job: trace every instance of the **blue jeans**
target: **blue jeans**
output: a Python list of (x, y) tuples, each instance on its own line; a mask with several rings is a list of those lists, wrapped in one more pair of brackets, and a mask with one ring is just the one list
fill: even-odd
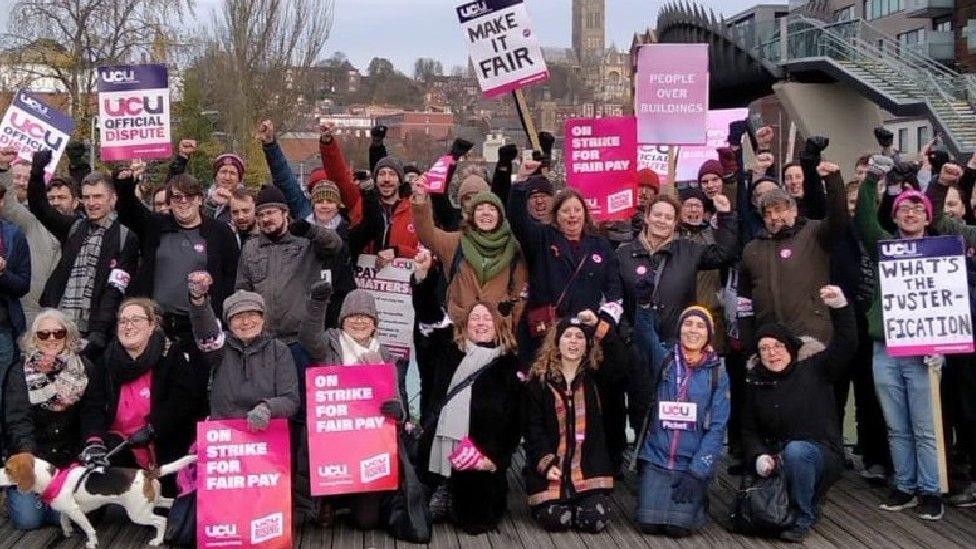
[(815, 443), (804, 441), (789, 441), (781, 453), (783, 471), (791, 501), (797, 513), (794, 526), (800, 528), (811, 528), (817, 519), (817, 505), (821, 495), (821, 486), (825, 471), (823, 449)]
[(873, 368), (875, 387), (888, 429), (888, 435), (896, 488), (904, 493), (940, 494), (938, 457), (933, 414), (930, 381), (927, 368), (920, 357), (889, 357), (883, 342), (874, 342)]
[(34, 493), (22, 493), (15, 487), (8, 487), (7, 492), (7, 504), (9, 517), (15, 528), (19, 530), (33, 530), (45, 525), (60, 525), (60, 514), (52, 509), (47, 505), (41, 502), (40, 496)]

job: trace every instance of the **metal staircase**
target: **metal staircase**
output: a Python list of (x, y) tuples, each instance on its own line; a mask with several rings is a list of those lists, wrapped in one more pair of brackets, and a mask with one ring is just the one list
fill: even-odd
[(751, 34), (757, 38), (755, 44), (739, 44), (750, 49), (758, 59), (778, 65), (784, 74), (810, 72), (824, 73), (854, 88), (896, 116), (927, 116), (942, 135), (945, 143), (957, 157), (964, 157), (976, 151), (976, 84), (971, 75), (961, 74), (884, 34), (860, 19), (830, 24), (800, 15), (791, 15), (784, 21), (774, 23), (775, 28)]

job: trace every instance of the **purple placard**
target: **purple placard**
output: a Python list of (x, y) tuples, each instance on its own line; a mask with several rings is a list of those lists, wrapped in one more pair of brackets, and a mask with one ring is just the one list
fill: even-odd
[(29, 161), (35, 151), (48, 150), (52, 151), (52, 159), (45, 171), (50, 176), (56, 169), (60, 158), (75, 127), (74, 120), (43, 101), (41, 97), (28, 91), (19, 91), (15, 95), (0, 124), (0, 147), (11, 147), (16, 149), (18, 157)]
[(125, 65), (101, 67), (97, 68), (98, 76), (98, 92), (110, 92), (168, 88), (168, 70), (166, 66), (161, 64), (149, 64), (145, 65)]
[(166, 158), (172, 155), (168, 69), (163, 65), (153, 64), (149, 65), (129, 65), (98, 68), (98, 89), (100, 137), (100, 158), (106, 161), (118, 161), (138, 159)]
[(706, 119), (709, 104), (708, 91), (708, 44), (649, 44), (641, 47), (638, 56), (638, 68), (635, 103), (635, 111), (638, 121), (638, 142), (644, 144), (690, 145), (704, 145), (706, 141)]

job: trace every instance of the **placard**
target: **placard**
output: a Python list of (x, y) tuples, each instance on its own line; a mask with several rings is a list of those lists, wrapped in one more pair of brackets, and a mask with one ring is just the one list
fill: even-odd
[(0, 148), (12, 147), (16, 148), (18, 157), (27, 160), (31, 160), (33, 153), (43, 150), (52, 150), (52, 159), (45, 171), (49, 175), (53, 174), (75, 127), (75, 123), (73, 119), (49, 105), (37, 94), (22, 89), (15, 94), (0, 124)]
[(292, 536), (291, 511), (291, 457), (287, 419), (273, 419), (265, 431), (251, 432), (245, 419), (198, 422), (197, 427), (197, 543), (201, 549), (233, 546), (269, 549), (290, 548)]
[(412, 355), (413, 342), (414, 312), (410, 279), (413, 269), (413, 261), (399, 257), (381, 269), (376, 269), (376, 255), (368, 254), (360, 254), (355, 275), (356, 286), (370, 292), (374, 297), (379, 317), (379, 324), (377, 328), (377, 337), (395, 357), (409, 359)]
[(340, 366), (317, 366), (306, 369), (307, 415), (311, 495), (332, 495), (395, 490), (399, 483), (399, 468), (396, 423), (380, 413), (381, 403), (396, 398), (396, 370), (392, 364)]
[(567, 120), (565, 126), (565, 155), (567, 184), (580, 191), (586, 199), (593, 218), (600, 221), (629, 219), (634, 213), (636, 206), (637, 180), (636, 176), (637, 164), (636, 120), (632, 117), (608, 117), (604, 118), (577, 118)]
[(889, 356), (922, 356), (932, 354), (971, 353), (974, 349), (965, 248), (962, 236), (941, 236), (916, 239), (886, 240), (879, 243), (879, 279), (884, 333)]
[(98, 92), (100, 131), (100, 159), (107, 161), (139, 159), (166, 158), (172, 156), (168, 71), (166, 65), (129, 65), (98, 68)]
[(709, 102), (708, 44), (648, 44), (640, 47), (638, 55), (638, 72), (636, 76), (635, 112), (638, 120), (638, 141), (642, 144), (703, 145), (706, 141), (706, 118)]
[(522, 0), (480, 0), (461, 4), (456, 10), (462, 30), (469, 47), (471, 62), (484, 95), (489, 98), (504, 94), (531, 84), (547, 80), (549, 76), (542, 50), (535, 36), (527, 10)]

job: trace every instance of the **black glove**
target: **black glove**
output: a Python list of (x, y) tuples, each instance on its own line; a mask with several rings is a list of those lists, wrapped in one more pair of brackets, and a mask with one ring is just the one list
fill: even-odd
[(465, 155), (473, 148), (474, 144), (470, 141), (460, 138), (456, 138), (453, 142), (451, 148), (450, 155), (456, 160)]
[(147, 424), (128, 437), (129, 446), (137, 447), (146, 446), (153, 440), (155, 433), (154, 429), (151, 424)]
[(541, 150), (547, 157), (551, 157), (552, 153), (553, 146), (555, 142), (555, 137), (550, 132), (542, 131), (538, 135)]
[(829, 138), (822, 136), (813, 136), (806, 139), (805, 143), (805, 147), (802, 155), (813, 158), (819, 158), (823, 150), (825, 150), (829, 145)]
[(728, 145), (736, 147), (741, 147), (741, 142), (742, 136), (748, 133), (749, 129), (748, 122), (745, 120), (737, 120), (739, 121), (734, 121), (729, 124), (729, 130)]
[(377, 125), (370, 129), (370, 135), (374, 142), (380, 142), (385, 138), (388, 128), (384, 125)]
[(934, 150), (929, 155), (929, 161), (931, 165), (932, 172), (934, 176), (938, 175), (942, 168), (950, 159), (948, 152), (944, 150)]
[(328, 301), (332, 295), (333, 288), (330, 282), (325, 280), (318, 280), (311, 285), (310, 290), (310, 297), (315, 300), (320, 301)]
[(676, 475), (676, 478), (672, 485), (672, 501), (677, 504), (685, 504), (694, 502), (700, 500), (704, 495), (704, 491), (706, 487), (706, 481), (697, 477), (690, 472), (684, 471)]
[(505, 300), (497, 304), (497, 308), (499, 313), (502, 317), (509, 317), (512, 313), (514, 308), (515, 302), (514, 300)]
[(511, 163), (517, 158), (518, 154), (518, 149), (517, 145), (513, 144), (508, 144), (503, 146), (498, 149), (498, 163)]
[(885, 148), (892, 146), (894, 137), (894, 134), (890, 131), (881, 126), (874, 128), (873, 133), (880, 147)]
[(298, 219), (291, 222), (288, 228), (290, 233), (298, 237), (304, 238), (308, 237), (311, 227), (311, 223), (304, 219)]
[(99, 439), (93, 439), (88, 441), (80, 456), (80, 460), (86, 465), (104, 466), (108, 466), (107, 450), (103, 442)]
[(87, 148), (84, 142), (76, 140), (70, 140), (66, 146), (65, 152), (69, 159), (71, 165), (77, 165), (81, 163), (87, 163)]
[(49, 165), (52, 159), (52, 151), (48, 150), (41, 150), (33, 153), (32, 158), (32, 170), (36, 169), (41, 172)]
[(401, 403), (395, 399), (385, 401), (381, 404), (380, 409), (381, 414), (386, 417), (394, 420), (398, 422), (403, 422), (406, 417), (405, 411)]

